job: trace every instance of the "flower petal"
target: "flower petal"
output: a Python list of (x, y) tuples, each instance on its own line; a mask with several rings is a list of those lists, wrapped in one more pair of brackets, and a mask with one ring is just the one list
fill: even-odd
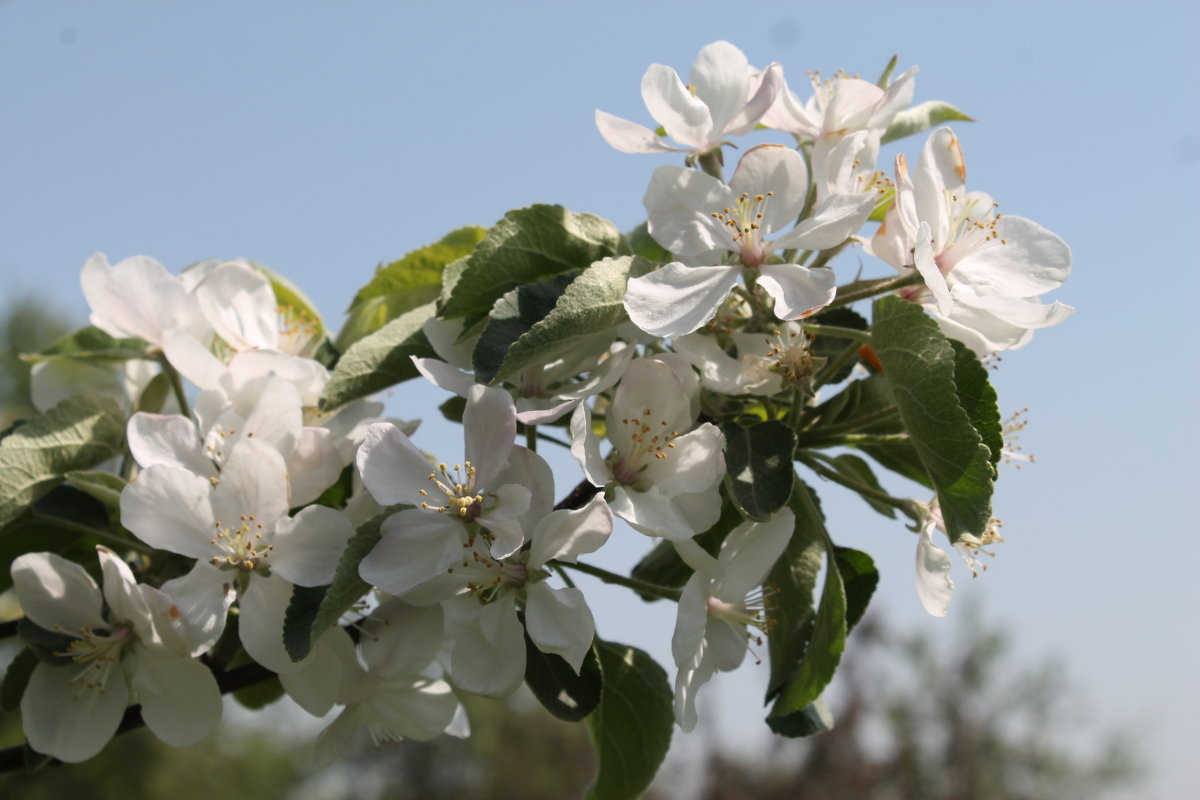
[(949, 578), (951, 559), (945, 551), (933, 544), (932, 537), (934, 529), (933, 525), (926, 525), (919, 536), (916, 554), (916, 584), (919, 597), (926, 611), (934, 616), (942, 617), (946, 615), (955, 583)]
[(836, 295), (836, 279), (833, 270), (825, 267), (813, 269), (797, 264), (762, 265), (758, 284), (775, 299), (774, 313), (780, 320), (791, 320), (804, 318), (829, 305)]
[(666, 338), (686, 334), (697, 330), (715, 315), (717, 309), (737, 281), (740, 269), (730, 266), (687, 266), (680, 262), (672, 262), (648, 274), (629, 280), (624, 305), (632, 321), (642, 330), (652, 335)]
[(574, 588), (553, 589), (543, 582), (527, 585), (526, 627), (530, 637), (541, 651), (561, 656), (578, 675), (583, 661), (592, 645), (595, 629), (593, 616), (581, 591)]
[(462, 525), (456, 520), (434, 512), (417, 509), (408, 509), (388, 517), (382, 525), (382, 537), (372, 550), (360, 563), (359, 572), (363, 579), (391, 595), (399, 596), (428, 580), (443, 573), (462, 558), (464, 535)]
[(210, 541), (213, 535), (214, 514), (211, 501), (212, 487), (209, 479), (176, 467), (160, 465), (143, 470), (120, 494), (121, 523), (149, 546), (198, 559), (209, 559), (220, 552)]
[(355, 527), (343, 513), (324, 506), (313, 505), (304, 509), (294, 517), (283, 517), (276, 524), (272, 550), (269, 561), (273, 571), (292, 583), (307, 587), (320, 586), (331, 582), (346, 542), (355, 534)]
[(608, 144), (621, 152), (630, 153), (656, 153), (681, 152), (685, 149), (669, 146), (663, 139), (648, 128), (597, 109), (595, 113), (595, 123), (600, 133)]
[(108, 627), (101, 615), (103, 597), (95, 582), (80, 565), (53, 553), (43, 552), (23, 554), (13, 561), (10, 569), (14, 588), (22, 609), (27, 617), (40, 627), (49, 630), (60, 628), (73, 631), (85, 626), (95, 629), (103, 629)]
[(663, 65), (652, 64), (644, 75), (641, 84), (643, 100), (652, 117), (666, 130), (669, 136), (678, 142), (696, 150), (707, 149), (709, 133), (712, 129), (712, 118), (708, 108), (703, 101), (690, 92), (674, 70)]
[(74, 681), (82, 670), (77, 664), (58, 667), (40, 662), (34, 669), (21, 700), (21, 719), (23, 731), (29, 746), (38, 752), (69, 763), (85, 761), (98, 753), (116, 732), (129, 700), (127, 685), (121, 665), (112, 665), (107, 671), (108, 680), (104, 684), (104, 691), (79, 686)]
[(142, 707), (142, 717), (146, 724), (159, 739), (173, 747), (186, 747), (196, 743), (211, 733), (219, 724), (222, 714), (221, 694), (212, 672), (200, 662), (156, 648), (139, 647), (137, 665), (132, 680), (132, 686)]

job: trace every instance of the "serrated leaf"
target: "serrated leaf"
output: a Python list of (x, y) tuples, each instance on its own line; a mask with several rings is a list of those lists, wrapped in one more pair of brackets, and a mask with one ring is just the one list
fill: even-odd
[[(822, 524), (821, 534), (826, 555), (825, 580), (820, 602), (813, 622), (811, 636), (797, 669), (780, 690), (770, 714), (771, 717), (785, 717), (803, 710), (818, 699), (831, 680), (844, 650), (847, 631), (847, 601), (841, 574), (837, 567), (834, 548)], [(807, 506), (809, 516), (815, 506), (809, 497), (811, 490), (798, 483), (797, 494), (801, 495), (795, 506)]]
[(575, 273), (566, 273), (524, 285), (505, 293), (494, 305), (472, 353), (472, 359), (476, 380), (482, 383), (490, 383), (496, 378), (513, 344), (520, 339), (553, 311), (555, 305), (574, 277)]
[(950, 343), (954, 347), (955, 361), (954, 380), (960, 404), (967, 413), (974, 427), (989, 450), (993, 467), (999, 463), (1003, 446), (1003, 428), (998, 403), (998, 397), (988, 378), (988, 372), (975, 353), (960, 342), (951, 338)]
[(435, 303), (428, 303), (401, 315), (377, 331), (354, 343), (339, 359), (323, 391), (320, 401), (320, 409), (327, 410), (364, 397), (420, 375), (410, 357), (436, 357), (436, 353), (425, 336), (422, 329), (425, 321), (434, 315)]
[(974, 121), (974, 119), (948, 103), (941, 101), (928, 101), (898, 112), (882, 138), (884, 144), (928, 130), (945, 122), (958, 121)]
[[(902, 420), (913, 446), (934, 485), (949, 538), (955, 543), (963, 534), (982, 535), (989, 523), (995, 469), (990, 451), (960, 403), (955, 381), (956, 359), (954, 348), (935, 322), (920, 306), (895, 297), (884, 297), (874, 302), (872, 343), (886, 374)], [(982, 396), (978, 388), (970, 396)]]
[(82, 394), (63, 400), (43, 416), (31, 419), (0, 441), (0, 525), (10, 522), (35, 500), (55, 486), (66, 472), (88, 469), (120, 453), (124, 439), (124, 417), (114, 400), (93, 394)]
[(34, 363), (52, 358), (62, 357), (108, 361), (121, 361), (145, 357), (149, 344), (143, 340), (136, 338), (116, 338), (93, 326), (89, 325), (58, 340), (39, 353), (22, 355), (23, 360)]
[(571, 212), (560, 206), (536, 205), (508, 212), (486, 235), (461, 267), (455, 266), (452, 276), (453, 283), (442, 310), (443, 315), (450, 317), (486, 315), (501, 296), (519, 286), (573, 270), (580, 270), (603, 258), (618, 254), (622, 243), (620, 233), (612, 223), (594, 215)]
[(792, 492), (794, 468), (792, 459), (796, 438), (790, 427), (783, 422), (773, 420), (749, 426), (730, 421), (720, 425), (726, 441), (725, 459), (727, 470), (727, 481), (732, 497), (748, 518), (760, 521), (767, 520), (786, 504)]
[(560, 655), (542, 652), (525, 632), (526, 656), (525, 681), (534, 695), (551, 714), (560, 719), (575, 722), (583, 720), (597, 708), (601, 700), (603, 681), (599, 659), (594, 648), (588, 651), (578, 675)]
[(439, 299), (442, 288), (442, 274), (446, 265), (470, 253), (486, 233), (486, 229), (475, 226), (465, 226), (449, 233), (436, 243), (411, 251), (402, 258), (378, 268), (370, 281), (358, 291), (347, 312), (348, 317), (337, 337), (336, 345), (338, 349), (344, 351), (361, 338), (380, 329), (388, 322), (405, 312)]
[(647, 222), (643, 222), (625, 236), (633, 254), (641, 257), (655, 264), (665, 263), (671, 260), (671, 253), (664, 248), (649, 234)]
[(513, 343), (496, 372), (495, 379), (502, 380), (533, 364), (549, 363), (602, 337), (611, 336), (614, 329), (628, 319), (623, 302), (628, 279), (643, 274), (652, 268), (652, 264), (636, 255), (602, 259), (589, 266), (566, 287), (550, 312)]
[(34, 669), (39, 662), (37, 655), (27, 647), (20, 650), (6, 668), (3, 680), (0, 684), (0, 712), (9, 713), (15, 711), (19, 706), (26, 687)]
[(641, 797), (652, 781), (668, 750), (674, 726), (673, 693), (665, 671), (645, 652), (633, 647), (597, 640), (595, 647), (600, 661), (603, 677), (603, 686), (600, 705), (586, 721), (599, 760), (599, 771), (586, 793), (587, 800), (634, 800)]
[(846, 596), (846, 621), (847, 633), (855, 627), (864, 615), (879, 581), (879, 573), (872, 558), (864, 552), (851, 548), (835, 546), (836, 565), (841, 576)]
[(802, 661), (812, 634), (815, 617), (813, 595), (824, 549), (825, 530), (824, 520), (811, 489), (796, 477), (790, 505), (796, 520), (796, 527), (783, 554), (769, 572), (764, 585), (770, 588), (772, 600), (766, 610), (770, 632), (768, 639), (770, 671), (766, 700), (770, 701), (781, 691)]
[(403, 506), (394, 506), (378, 514), (360, 526), (349, 540), (339, 560), (332, 583), (325, 587), (319, 587), (320, 598), (316, 590), (309, 590), (298, 597), (295, 589), (285, 619), (285, 647), (293, 661), (300, 661), (308, 655), (317, 639), (369, 591), (371, 586), (359, 576), (358, 567), (360, 562), (374, 547), (381, 537), (381, 524)]
[(109, 508), (114, 509), (119, 509), (120, 495), (127, 484), (125, 480), (119, 476), (111, 473), (99, 471), (70, 471), (63, 476), (74, 485)]

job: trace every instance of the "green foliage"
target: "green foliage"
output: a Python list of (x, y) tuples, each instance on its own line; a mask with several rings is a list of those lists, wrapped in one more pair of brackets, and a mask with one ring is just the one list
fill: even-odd
[(554, 716), (565, 721), (576, 722), (583, 720), (599, 706), (602, 697), (603, 681), (599, 658), (595, 646), (588, 652), (578, 675), (562, 656), (541, 651), (525, 632), (526, 660), (525, 682), (539, 702)]
[(0, 712), (9, 713), (19, 708), (20, 702), (33, 671), (40, 661), (37, 655), (32, 649), (25, 647), (20, 650), (9, 664), (0, 685)]
[(133, 359), (146, 357), (149, 346), (145, 341), (137, 338), (115, 338), (96, 327), (89, 325), (59, 339), (40, 352), (23, 356), (24, 360), (34, 363), (52, 358), (65, 357), (74, 359), (118, 362)]
[(419, 374), (411, 360), (411, 356), (432, 357), (437, 355), (423, 333), (423, 324), (435, 314), (435, 304), (431, 302), (401, 314), (378, 330), (355, 342), (339, 359), (322, 393), (320, 404), (321, 410), (329, 410), (415, 377)]
[(357, 341), (381, 328), (388, 322), (402, 314), (438, 299), (442, 289), (442, 274), (447, 264), (469, 254), (484, 236), (487, 230), (476, 226), (465, 226), (449, 233), (436, 243), (414, 250), (398, 260), (378, 268), (370, 281), (357, 292), (348, 310), (348, 317), (337, 337), (336, 347), (343, 352)]
[(813, 594), (824, 548), (824, 520), (810, 488), (797, 478), (790, 505), (795, 517), (795, 529), (784, 552), (768, 574), (765, 584), (773, 590), (775, 600), (767, 608), (767, 620), (772, 633), (768, 638), (768, 651), (770, 659), (770, 674), (766, 696), (767, 702), (777, 696), (802, 660), (812, 633), (815, 617)]
[(0, 441), (0, 525), (9, 523), (34, 501), (59, 483), (67, 472), (90, 468), (120, 453), (124, 439), (125, 418), (113, 400), (94, 394), (79, 394), (63, 400), (43, 416), (29, 420)]
[(764, 522), (787, 503), (793, 487), (793, 470), (792, 457), (795, 445), (795, 436), (790, 427), (781, 421), (774, 420), (748, 426), (731, 421), (723, 423), (721, 428), (726, 440), (726, 479), (733, 499), (748, 518)]
[(108, 472), (98, 471), (73, 471), (65, 473), (64, 477), (72, 484), (102, 503), (107, 507), (114, 510), (119, 509), (120, 501), (120, 494), (127, 484), (125, 480), (119, 476)]
[[(882, 492), (883, 488), (866, 461), (852, 454), (846, 453), (833, 457), (827, 462), (830, 467), (847, 478), (862, 484), (871, 489)], [(864, 501), (879, 513), (890, 518), (895, 519), (895, 511), (894, 507), (866, 494), (859, 494)]]
[(444, 294), (445, 300), (441, 313), (448, 318), (467, 316), (469, 323), (488, 314), (497, 300), (512, 289), (565, 272), (582, 269), (600, 259), (620, 254), (622, 242), (620, 232), (608, 221), (590, 214), (576, 214), (560, 206), (534, 205), (508, 212), (487, 234), (470, 255), (458, 266), (447, 270), (451, 286)]
[(576, 276), (572, 273), (564, 273), (523, 285), (506, 293), (495, 303), (483, 328), (472, 354), (473, 367), (477, 382), (491, 383), (499, 376), (511, 347), (551, 312), (567, 287)]
[(667, 752), (674, 726), (673, 693), (665, 671), (648, 655), (639, 649), (597, 639), (595, 647), (603, 674), (603, 687), (600, 705), (586, 721), (599, 759), (599, 771), (586, 796), (588, 800), (637, 800), (650, 784)]
[(898, 112), (882, 138), (884, 144), (928, 130), (946, 122), (959, 121), (974, 121), (974, 119), (948, 103), (941, 101), (928, 101)]
[[(995, 473), (991, 452), (960, 403), (955, 377), (958, 360), (954, 347), (921, 307), (895, 297), (883, 297), (874, 303), (873, 345), (887, 375), (904, 427), (935, 489), (951, 542), (957, 541), (963, 534), (982, 535), (991, 518), (991, 498)], [(968, 398), (979, 398), (973, 407), (982, 406), (986, 393), (982, 387), (975, 385), (966, 390)], [(979, 373), (964, 368), (964, 374), (977, 381)]]
[(862, 620), (879, 580), (879, 573), (872, 558), (866, 553), (855, 549), (835, 546), (834, 551), (837, 569), (841, 576), (846, 596), (846, 621), (847, 633)]

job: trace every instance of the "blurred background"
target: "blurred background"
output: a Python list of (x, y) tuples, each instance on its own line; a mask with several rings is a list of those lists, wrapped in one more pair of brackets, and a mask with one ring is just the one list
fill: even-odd
[[(869, 622), (858, 630), (832, 690), (837, 729), (811, 743), (774, 740), (761, 722), (765, 670), (748, 665), (707, 688), (697, 733), (679, 735), (654, 791), (658, 797), (1062, 798), (1067, 797), (1189, 798), (1197, 796), (1192, 758), (1200, 733), (1200, 652), (1193, 567), (1197, 379), (1190, 361), (1195, 339), (1197, 179), (1200, 166), (1196, 9), (1183, 3), (830, 4), (604, 3), (43, 3), (0, 1), (0, 385), (6, 415), (20, 416), (24, 378), (14, 357), (87, 322), (78, 269), (97, 250), (113, 260), (146, 253), (175, 271), (202, 258), (250, 257), (283, 273), (315, 300), (332, 328), (373, 269), (464, 224), (492, 225), (508, 209), (543, 201), (599, 214), (627, 231), (645, 218), (640, 201), (652, 170), (670, 157), (622, 155), (607, 146), (593, 128), (594, 108), (650, 124), (638, 90), (643, 71), (654, 61), (686, 73), (700, 47), (719, 38), (734, 42), (759, 66), (780, 61), (795, 92), (807, 98), (805, 70), (845, 70), (873, 80), (891, 55), (920, 66), (915, 101), (948, 100), (978, 120), (955, 125), (966, 154), (969, 185), (1061, 235), (1075, 250), (1075, 274), (1052, 298), (1077, 306), (1076, 316), (1005, 357), (993, 374), (1004, 415), (1030, 405), (1023, 445), (1038, 463), (1000, 474), (995, 506), (1007, 540), (980, 579), (956, 563), (957, 592), (948, 620), (927, 617), (913, 590), (914, 535), (830, 484), (818, 484), (834, 540), (870, 552), (883, 574)], [(518, 698), (513, 704), (474, 703), (472, 740), (363, 750), (344, 766), (311, 776), (302, 753), (312, 733), (282, 701), (261, 714), (229, 712), (217, 739), (189, 750), (170, 751), (142, 732), (122, 737), (91, 764), (0, 779), (0, 790), (12, 797), (57, 796), (84, 785), (96, 796), (166, 796), (175, 786), (203, 787), (230, 797), (563, 797), (587, 784), (592, 768), (586, 734)], [(669, 649), (674, 607), (608, 591), (592, 600), (601, 636), (645, 648), (673, 673)], [(388, 394), (391, 414), (426, 419), (415, 440), (429, 448), (460, 434), (437, 419), (440, 391), (410, 382)], [(596, 561), (626, 571), (648, 544), (626, 528)], [(853, 252), (834, 262), (841, 278), (887, 275), (888, 267)], [(550, 451), (563, 493), (579, 479), (573, 460)], [(920, 151), (919, 137), (890, 145), (881, 161)], [(1, 746), (15, 741), (16, 721), (9, 718)], [(897, 479), (893, 494), (919, 492)]]

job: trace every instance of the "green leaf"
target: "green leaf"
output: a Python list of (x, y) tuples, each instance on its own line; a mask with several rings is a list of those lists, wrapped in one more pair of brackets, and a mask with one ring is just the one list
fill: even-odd
[[(653, 266), (644, 259), (631, 256), (603, 259), (589, 266), (569, 284), (557, 299), (552, 310), (514, 341), (496, 370), (494, 379), (502, 380), (531, 365), (547, 363), (587, 345), (589, 341), (608, 345), (617, 326), (628, 319), (623, 302), (628, 279), (645, 273)], [(485, 374), (477, 374), (477, 381), (491, 381)]]
[(476, 382), (489, 383), (496, 379), (512, 345), (538, 323), (547, 317), (575, 275), (570, 273), (565, 273), (521, 286), (506, 293), (494, 305), (472, 353), (472, 359)]
[(124, 439), (125, 418), (114, 401), (100, 395), (80, 394), (63, 400), (43, 416), (31, 419), (0, 441), (0, 525), (10, 522), (35, 500), (59, 483), (65, 473), (90, 468), (120, 453)]
[(525, 681), (534, 695), (551, 714), (560, 719), (573, 722), (581, 721), (594, 711), (601, 702), (603, 680), (599, 659), (594, 648), (588, 651), (578, 675), (560, 655), (542, 652), (525, 632), (526, 656)]
[(625, 236), (633, 254), (641, 257), (655, 264), (665, 263), (672, 260), (670, 252), (664, 248), (649, 234), (647, 222), (643, 222)]
[(339, 359), (321, 396), (320, 405), (321, 410), (329, 410), (415, 377), (419, 374), (409, 356), (433, 357), (437, 355), (422, 331), (425, 321), (434, 315), (436, 305), (431, 302), (406, 312), (375, 332), (354, 343)]
[(780, 421), (774, 420), (748, 426), (730, 421), (720, 425), (726, 441), (727, 480), (732, 497), (748, 518), (764, 522), (786, 504), (792, 491), (794, 470), (792, 460), (795, 444), (795, 436), (789, 426)]
[(39, 662), (37, 655), (27, 647), (21, 649), (7, 667), (3, 679), (0, 683), (0, 712), (10, 713), (18, 709), (26, 687), (34, 669)]
[(119, 509), (120, 495), (127, 484), (125, 480), (119, 476), (111, 473), (99, 471), (73, 471), (65, 474), (65, 478), (77, 487), (101, 502), (110, 509)]
[(58, 357), (68, 357), (74, 359), (113, 361), (121, 361), (146, 357), (146, 352), (149, 347), (148, 343), (138, 338), (115, 338), (96, 327), (89, 325), (60, 339), (39, 353), (22, 355), (22, 359), (29, 362), (36, 362)]
[(953, 121), (974, 121), (974, 119), (951, 105), (942, 101), (928, 101), (898, 112), (882, 138), (884, 144), (931, 129), (943, 123)]
[(466, 226), (451, 232), (437, 242), (410, 252), (400, 259), (378, 268), (370, 281), (358, 291), (348, 310), (348, 317), (337, 337), (336, 345), (338, 349), (344, 351), (361, 338), (380, 329), (388, 322), (405, 312), (439, 299), (442, 287), (442, 274), (447, 264), (469, 254), (484, 236), (487, 230), (476, 226)]
[(770, 674), (766, 696), (768, 702), (781, 691), (804, 658), (815, 622), (813, 595), (824, 549), (825, 531), (824, 520), (812, 490), (796, 477), (790, 505), (796, 520), (796, 527), (783, 554), (769, 572), (764, 584), (772, 593), (766, 612), (770, 634), (768, 638), (768, 651), (770, 659)]
[(293, 661), (300, 661), (308, 655), (317, 639), (369, 591), (372, 587), (359, 576), (358, 567), (360, 562), (374, 547), (381, 537), (381, 525), (387, 518), (405, 506), (393, 506), (378, 514), (360, 526), (348, 542), (339, 560), (333, 580), (329, 586), (301, 591), (296, 586), (285, 617), (284, 645)]
[(138, 397), (134, 411), (140, 411), (150, 413), (160, 413), (173, 391), (170, 378), (166, 372), (160, 372), (148, 382)]
[(837, 569), (841, 575), (846, 597), (846, 621), (847, 633), (857, 625), (864, 615), (878, 583), (879, 573), (872, 558), (864, 552), (851, 548), (834, 546)]
[[(848, 307), (839, 307), (822, 312), (811, 320), (819, 324), (866, 331), (869, 326), (866, 319)], [(812, 337), (812, 349), (814, 357), (833, 360), (848, 347), (857, 346), (856, 341), (823, 334)], [(825, 380), (825, 384), (836, 384), (848, 379), (858, 359), (849, 361), (835, 373)]]
[[(869, 488), (883, 492), (883, 488), (866, 461), (852, 454), (841, 454), (831, 459), (829, 466), (833, 467), (839, 473), (852, 480), (865, 485)], [(879, 513), (895, 520), (895, 508), (867, 495), (860, 495), (864, 501)]]
[(989, 449), (993, 468), (998, 464), (1004, 444), (1003, 439), (1003, 427), (999, 410), (997, 393), (988, 378), (988, 372), (975, 353), (953, 338), (950, 342), (954, 349), (955, 361), (954, 380), (960, 404), (967, 413), (973, 426), (980, 435), (982, 441)]
[[(954, 349), (937, 324), (920, 306), (895, 297), (883, 297), (874, 303), (872, 338), (875, 349), (889, 381), (896, 404), (911, 441), (934, 486), (949, 537), (955, 543), (964, 534), (983, 535), (991, 516), (991, 498), (995, 473), (991, 452), (960, 403), (955, 378), (957, 360)], [(977, 387), (967, 395), (982, 398), (982, 390)]]
[[(74, 561), (85, 562), (88, 558), (95, 559), (95, 540), (91, 537), (83, 536), (74, 528), (60, 524), (56, 521), (37, 518), (27, 514), (5, 526), (0, 534), (0, 564), (9, 565), (22, 554), (33, 552), (52, 552)], [(13, 584), (10, 569), (0, 569), (0, 593), (9, 589)]]
[(775, 734), (791, 738), (801, 738), (825, 732), (832, 729), (834, 725), (832, 713), (823, 699), (817, 698), (813, 703), (801, 710), (785, 716), (767, 718), (767, 725)]
[(243, 707), (252, 710), (259, 710), (281, 698), (284, 693), (284, 688), (278, 677), (273, 677), (261, 682), (237, 690), (232, 693), (235, 700)]
[(582, 269), (603, 258), (618, 254), (622, 243), (620, 233), (611, 222), (590, 214), (577, 214), (559, 206), (535, 205), (511, 211), (490, 230), (460, 268), (456, 266), (450, 275), (453, 283), (441, 312), (448, 317), (484, 317), (499, 298), (512, 289), (568, 271)]
[(646, 653), (633, 647), (597, 640), (595, 646), (604, 676), (600, 705), (586, 721), (599, 761), (599, 772), (586, 793), (587, 800), (634, 800), (641, 797), (652, 781), (668, 750), (674, 726), (673, 693), (665, 671)]
[(898, 53), (890, 58), (884, 69), (876, 83), (876, 86), (882, 89), (887, 89), (891, 82), (891, 77), (898, 63)]

